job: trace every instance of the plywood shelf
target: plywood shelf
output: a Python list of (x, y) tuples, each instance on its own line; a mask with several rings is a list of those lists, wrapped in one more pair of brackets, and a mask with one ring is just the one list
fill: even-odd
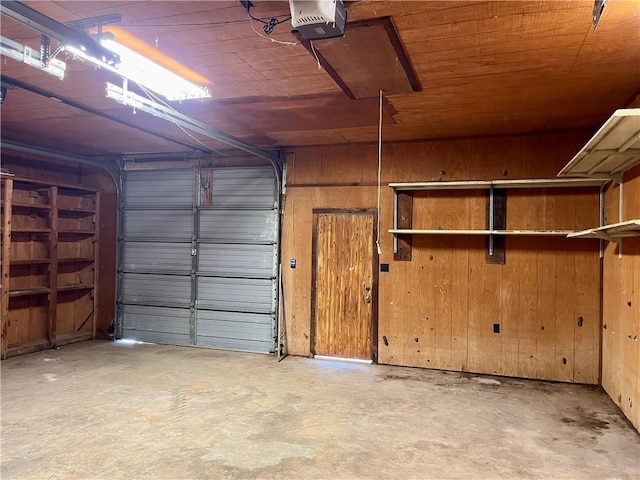
[(12, 228), (10, 233), (20, 233), (24, 234), (35, 233), (44, 233), (48, 234), (52, 232), (50, 228)]
[(26, 203), (16, 202), (12, 202), (11, 204), (12, 208), (25, 209), (29, 209), (40, 210), (49, 211), (51, 210), (51, 206), (47, 204), (36, 204)]
[(472, 181), (428, 182), (404, 183), (390, 183), (388, 186), (398, 191), (436, 190), (467, 190), (482, 189), (484, 190), (493, 188), (500, 189), (525, 188), (549, 188), (572, 187), (592, 187), (601, 186), (608, 183), (609, 179), (588, 179), (579, 178), (577, 179), (526, 179), (504, 180)]
[(65, 229), (63, 230), (58, 230), (58, 233), (64, 235), (94, 235), (96, 231), (90, 229), (78, 230)]
[(26, 266), (31, 265), (50, 264), (51, 260), (48, 258), (35, 258), (31, 259), (18, 259), (10, 260), (10, 266)]
[(94, 258), (90, 257), (79, 257), (77, 258), (59, 258), (58, 261), (59, 264), (78, 263), (90, 263), (94, 262)]
[(72, 291), (83, 290), (89, 290), (94, 288), (94, 284), (77, 284), (73, 285), (68, 285), (58, 286), (57, 291), (60, 292)]
[(50, 288), (46, 287), (28, 287), (30, 288), (25, 288), (13, 290), (9, 290), (9, 297), (13, 298), (16, 297), (30, 296), (37, 295), (41, 295), (50, 293)]
[(593, 238), (602, 239), (615, 242), (619, 242), (622, 238), (635, 237), (640, 237), (640, 219), (636, 219), (595, 228), (572, 233), (568, 235), (568, 237), (577, 238)]
[(462, 230), (426, 229), (427, 230), (411, 229), (390, 229), (389, 233), (400, 235), (475, 235), (479, 236), (496, 235), (525, 236), (560, 236), (565, 237), (577, 231), (573, 230)]
[(80, 216), (89, 215), (95, 214), (95, 209), (83, 208), (60, 208), (59, 207), (58, 212), (61, 216), (68, 215), (76, 215)]

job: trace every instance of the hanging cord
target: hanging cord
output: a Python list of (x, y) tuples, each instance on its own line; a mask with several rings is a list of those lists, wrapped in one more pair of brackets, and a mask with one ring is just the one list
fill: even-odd
[(381, 166), (382, 144), (382, 133), (383, 111), (383, 92), (382, 88), (379, 92), (379, 118), (378, 141), (378, 159), (377, 182), (377, 226), (376, 243), (378, 255), (381, 255), (382, 252), (380, 244), (380, 226), (381, 222), (380, 217), (380, 207), (381, 185)]

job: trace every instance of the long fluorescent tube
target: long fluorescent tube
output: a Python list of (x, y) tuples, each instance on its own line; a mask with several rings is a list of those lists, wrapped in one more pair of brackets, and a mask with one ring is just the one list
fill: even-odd
[(207, 88), (199, 86), (174, 73), (152, 61), (140, 54), (110, 39), (102, 39), (101, 45), (120, 56), (120, 63), (115, 67), (122, 76), (139, 84), (163, 96), (169, 101), (176, 101), (212, 97)]

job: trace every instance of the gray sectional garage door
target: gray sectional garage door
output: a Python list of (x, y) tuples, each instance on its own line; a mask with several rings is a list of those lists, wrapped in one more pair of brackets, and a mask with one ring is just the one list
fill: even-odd
[(243, 167), (239, 168), (216, 168), (207, 172), (196, 169), (183, 170), (127, 171), (123, 173), (124, 199), (122, 214), (118, 299), (119, 303), (118, 333), (121, 338), (179, 345), (195, 345), (258, 352), (273, 352), (275, 344), (277, 293), (278, 233), (277, 188), (273, 169), (269, 167)]

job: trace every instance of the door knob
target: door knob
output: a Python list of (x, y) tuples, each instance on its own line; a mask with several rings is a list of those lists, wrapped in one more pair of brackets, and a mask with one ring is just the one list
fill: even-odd
[(365, 302), (367, 303), (371, 303), (371, 297), (370, 295), (366, 295), (364, 298)]

